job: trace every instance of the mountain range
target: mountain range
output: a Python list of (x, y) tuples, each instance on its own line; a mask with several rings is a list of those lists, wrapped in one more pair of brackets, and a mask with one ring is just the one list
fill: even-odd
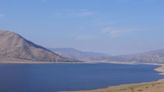
[(55, 49), (50, 49), (53, 51), (57, 53), (66, 57), (77, 59), (82, 61), (95, 62), (95, 61), (98, 62), (115, 63), (151, 63), (164, 64), (164, 49), (157, 50), (146, 52), (134, 54), (126, 55), (112, 56), (105, 54), (100, 53), (88, 52), (84, 52), (76, 49), (70, 48), (57, 48)]
[(90, 61), (91, 62), (96, 61), (100, 61), (104, 59), (104, 58), (109, 56), (109, 55), (102, 53), (94, 52), (82, 51), (72, 48), (51, 48), (49, 49), (57, 53), (58, 54), (63, 56), (66, 57), (74, 59), (77, 59), (81, 61)]
[(16, 33), (8, 31), (0, 30), (0, 62), (3, 61), (35, 61), (54, 62), (77, 62), (81, 61), (86, 62), (105, 62), (112, 63), (110, 62), (123, 63), (151, 63), (164, 64), (164, 49), (162, 49), (146, 52), (135, 54), (125, 55), (115, 56), (111, 56), (106, 54), (93, 52), (82, 51), (72, 48), (54, 48), (48, 49), (42, 46), (36, 44), (26, 39), (20, 35)]
[(141, 53), (134, 54), (128, 55), (115, 56), (107, 60), (109, 60), (123, 62), (140, 63), (151, 63), (164, 64), (164, 49), (157, 49), (159, 50), (155, 50)]

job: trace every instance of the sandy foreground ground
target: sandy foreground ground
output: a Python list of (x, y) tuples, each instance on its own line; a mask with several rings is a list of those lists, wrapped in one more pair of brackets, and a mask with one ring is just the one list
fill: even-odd
[(81, 91), (74, 91), (77, 92), (164, 92), (164, 80), (160, 80), (158, 81), (146, 83), (134, 84), (125, 85), (115, 86), (107, 88), (93, 90)]
[[(81, 91), (74, 91), (75, 92), (164, 92), (164, 79), (163, 79), (156, 81), (152, 82), (148, 82), (135, 84), (129, 84), (114, 86), (100, 89)], [(161, 73), (159, 74), (164, 74), (164, 65), (161, 65), (159, 68), (155, 69), (157, 71)], [(72, 91), (70, 91), (70, 92), (74, 92)]]

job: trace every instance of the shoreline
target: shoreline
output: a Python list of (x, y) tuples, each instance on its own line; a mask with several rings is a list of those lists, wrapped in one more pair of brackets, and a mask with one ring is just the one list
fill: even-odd
[[(95, 89), (87, 90), (71, 91), (59, 91), (61, 92), (164, 92), (164, 78), (160, 79), (155, 81), (149, 82), (133, 83), (129, 84), (123, 84), (119, 85), (111, 86), (108, 87)], [(164, 75), (164, 64), (148, 63), (119, 63), (111, 62), (113, 63), (109, 62), (112, 64), (126, 64), (133, 65), (137, 64), (150, 65), (157, 65), (158, 67), (154, 69), (152, 69), (161, 75)], [(134, 91), (134, 90), (132, 91), (132, 89), (137, 89), (139, 90)], [(154, 87), (151, 86), (154, 85)], [(102, 62), (105, 63), (107, 62)], [(94, 64), (96, 63), (91, 63)], [(148, 87), (150, 86), (151, 88)], [(131, 89), (129, 89), (130, 87)], [(147, 89), (144, 89), (145, 88)]]
[[(139, 64), (148, 65), (155, 65), (160, 67), (155, 68), (154, 70), (160, 74), (160, 75), (164, 75), (164, 64), (147, 63), (132, 63), (124, 62), (126, 63), (116, 62), (53, 62), (37, 61), (1, 61), (0, 64), (106, 64), (104, 63), (109, 64), (124, 64), (135, 65)], [(141, 87), (145, 86), (145, 84), (147, 88), (149, 84), (150, 87), (150, 85), (154, 85), (159, 86), (161, 85), (163, 89), (162, 89), (163, 91), (156, 91), (158, 92), (162, 92), (164, 91), (164, 79), (161, 79), (156, 81), (150, 82), (143, 82), (139, 83), (125, 84), (118, 85), (114, 86), (110, 86), (108, 87), (88, 90), (72, 91), (61, 91), (64, 92), (109, 92), (107, 91), (112, 92), (123, 92), (125, 91), (120, 91), (123, 89), (128, 89), (124, 92), (132, 92), (132, 91), (129, 91), (130, 89), (127, 88), (129, 88), (138, 89), (138, 86)], [(141, 91), (144, 92), (152, 92), (150, 91)], [(152, 87), (151, 90), (152, 90), (156, 89)], [(133, 92), (139, 92), (137, 91), (133, 91)], [(140, 89), (141, 89), (140, 87), (139, 90)], [(112, 90), (114, 91), (111, 91)], [(115, 91), (116, 90), (118, 91)]]
[[(44, 61), (29, 61), (31, 60), (27, 61), (29, 60), (25, 61), (27, 60), (21, 60), (23, 61), (17, 60), (19, 61), (0, 61), (0, 64), (121, 64), (136, 65), (140, 64), (147, 65), (157, 65), (162, 66), (162, 64), (164, 68), (164, 64), (150, 63), (140, 63), (128, 62), (124, 62), (110, 61), (105, 61), (101, 62), (103, 61), (97, 62), (94, 61), (94, 62), (81, 61), (83, 62), (75, 62), (77, 61), (73, 62), (58, 62)], [(158, 69), (156, 70), (161, 71), (161, 67), (160, 69)]]
[(158, 74), (164, 75), (164, 65), (162, 64), (163, 65), (159, 65), (161, 66), (155, 69), (154, 70), (158, 72), (160, 73)]
[(147, 65), (155, 65), (160, 67), (155, 68), (154, 70), (159, 73), (159, 74), (164, 75), (164, 64), (149, 63), (132, 63), (124, 62), (126, 63), (116, 62), (53, 62), (39, 61), (0, 61), (0, 64), (121, 64), (125, 65), (123, 64), (128, 65), (140, 65), (138, 64)]
[[(115, 86), (111, 86), (104, 88), (90, 90), (86, 90), (74, 91), (73, 92), (164, 92), (164, 78), (162, 79), (160, 79), (156, 81), (150, 82), (135, 83), (133, 84), (134, 83), (130, 84), (123, 84)], [(154, 64), (157, 65), (161, 65), (153, 70), (155, 70), (155, 71), (162, 75), (164, 75), (164, 64)], [(66, 91), (68, 92), (72, 92), (73, 91)], [(150, 65), (152, 65), (151, 63)]]
[(140, 64), (145, 65), (155, 65), (160, 67), (155, 68), (154, 70), (159, 73), (159, 74), (164, 75), (164, 64), (149, 63), (131, 63), (127, 62), (123, 63), (119, 62), (54, 62), (40, 61), (0, 61), (0, 64), (121, 64), (125, 65), (123, 64), (128, 65), (136, 65)]
[(150, 82), (136, 83), (132, 84), (134, 83), (130, 84), (125, 84), (114, 86), (112, 86), (104, 88), (89, 90), (72, 91), (63, 91), (66, 92), (163, 92), (164, 90), (164, 79), (161, 79), (156, 81)]

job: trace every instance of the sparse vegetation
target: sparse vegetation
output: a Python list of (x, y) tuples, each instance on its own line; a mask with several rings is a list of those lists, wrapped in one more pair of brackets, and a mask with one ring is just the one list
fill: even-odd
[(162, 80), (159, 81), (147, 83), (135, 84), (127, 85), (115, 86), (107, 88), (94, 90), (80, 91), (73, 91), (76, 92), (164, 92), (164, 81)]

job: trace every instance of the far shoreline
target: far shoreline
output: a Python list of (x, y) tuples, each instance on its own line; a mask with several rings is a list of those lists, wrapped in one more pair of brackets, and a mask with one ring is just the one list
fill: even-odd
[(52, 61), (34, 61), (26, 60), (18, 61), (20, 60), (16, 61), (7, 61), (3, 60), (5, 61), (0, 61), (0, 64), (121, 64), (132, 65), (136, 65), (140, 64), (145, 65), (153, 65), (164, 66), (164, 64), (150, 63), (140, 63), (128, 62), (124, 62), (110, 61), (109, 62), (107, 61), (103, 62), (99, 61), (101, 62), (97, 61), (95, 61), (91, 62), (93, 61), (89, 62), (87, 61), (75, 62), (77, 61), (73, 62), (62, 62), (56, 61), (58, 62)]
[(157, 68), (154, 70), (158, 72), (162, 75), (164, 75), (164, 64), (163, 64), (161, 65), (159, 65), (161, 66)]
[(3, 64), (121, 64), (125, 65), (123, 64), (128, 65), (141, 65), (139, 64), (144, 65), (152, 65), (159, 66), (153, 70), (155, 70), (155, 71), (162, 75), (164, 75), (164, 64), (150, 63), (134, 63), (124, 62), (126, 63), (118, 62), (56, 62), (42, 61), (0, 61), (0, 65)]

